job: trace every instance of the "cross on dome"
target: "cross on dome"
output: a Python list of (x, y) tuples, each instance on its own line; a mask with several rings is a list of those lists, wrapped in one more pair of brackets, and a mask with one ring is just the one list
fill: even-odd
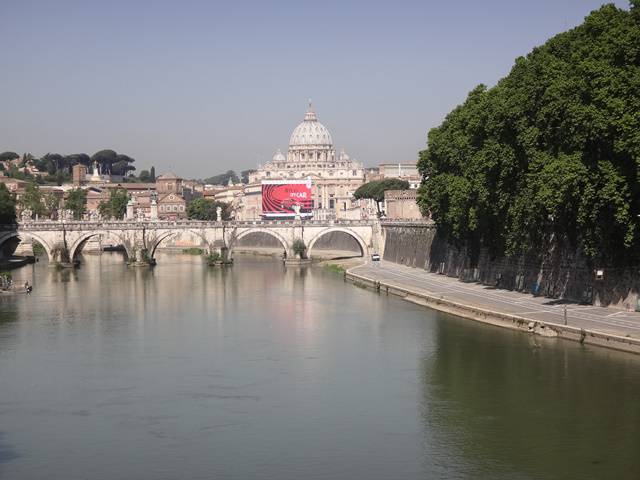
[(307, 121), (317, 121), (317, 117), (313, 108), (312, 102), (310, 98), (308, 100), (308, 109), (306, 113), (305, 112), (305, 116), (304, 120)]

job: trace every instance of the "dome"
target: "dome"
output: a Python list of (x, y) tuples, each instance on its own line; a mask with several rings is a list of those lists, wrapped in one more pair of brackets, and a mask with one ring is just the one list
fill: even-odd
[(285, 162), (286, 160), (286, 158), (279, 149), (278, 149), (276, 153), (274, 155), (272, 159), (273, 162)]
[(310, 103), (304, 119), (293, 131), (289, 143), (290, 148), (316, 146), (327, 146), (331, 147), (333, 144), (331, 135), (326, 127), (318, 121), (317, 117)]
[(350, 156), (346, 153), (344, 149), (342, 149), (339, 157), (341, 161), (348, 161), (350, 160)]

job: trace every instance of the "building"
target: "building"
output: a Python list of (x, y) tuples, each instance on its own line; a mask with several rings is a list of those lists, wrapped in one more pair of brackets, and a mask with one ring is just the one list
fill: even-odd
[(72, 182), (77, 186), (83, 185), (88, 183), (93, 185), (117, 182), (121, 182), (125, 179), (120, 175), (111, 175), (101, 171), (100, 165), (95, 161), (90, 174), (88, 167), (82, 164), (77, 164), (72, 167)]
[(238, 198), (238, 204), (235, 213), (235, 219), (239, 220), (248, 221), (260, 220), (262, 213), (262, 187), (260, 183), (251, 183), (244, 186), (242, 193)]
[[(324, 125), (320, 123), (310, 102), (303, 120), (292, 132), (286, 157), (279, 149), (270, 161), (249, 175), (249, 184), (259, 184), (263, 180), (298, 180), (310, 177), (312, 181), (312, 195), (314, 210), (314, 217), (327, 217), (350, 218), (355, 214), (349, 211), (357, 209), (357, 203), (353, 198), (353, 192), (364, 182), (365, 172), (363, 164), (351, 158), (343, 151), (337, 156), (331, 134)], [(254, 207), (242, 206), (246, 210)], [(255, 198), (250, 199), (255, 204)]]
[(183, 179), (170, 172), (156, 178), (156, 189), (158, 196), (157, 205), (158, 203), (158, 218), (165, 220), (175, 220), (188, 217), (186, 212), (187, 201), (183, 195)]
[(0, 183), (4, 183), (8, 190), (12, 193), (16, 194), (18, 200), (22, 192), (26, 189), (30, 182), (10, 177), (0, 176)]
[(381, 164), (377, 167), (367, 169), (366, 174), (366, 182), (391, 178), (396, 178), (408, 181), (411, 189), (417, 189), (420, 185), (422, 178), (418, 171), (416, 162), (410, 163), (389, 163)]
[(384, 192), (384, 209), (387, 219), (394, 220), (406, 219), (407, 220), (415, 220), (424, 218), (420, 211), (417, 201), (417, 189), (410, 189), (408, 190), (388, 190)]

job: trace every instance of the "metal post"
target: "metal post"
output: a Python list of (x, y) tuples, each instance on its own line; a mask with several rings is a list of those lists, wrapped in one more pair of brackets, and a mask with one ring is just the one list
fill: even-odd
[(563, 310), (564, 321), (564, 325), (567, 325), (567, 307), (565, 304)]

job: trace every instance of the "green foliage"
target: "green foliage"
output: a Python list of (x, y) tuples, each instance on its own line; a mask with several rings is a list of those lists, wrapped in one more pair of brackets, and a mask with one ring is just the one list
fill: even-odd
[(102, 171), (113, 175), (126, 176), (128, 172), (135, 170), (135, 168), (132, 164), (135, 160), (127, 155), (121, 154), (117, 154), (114, 150), (108, 149), (107, 149), (96, 152), (91, 158), (91, 162), (98, 162)]
[(15, 196), (8, 189), (4, 183), (0, 183), (0, 224), (5, 225), (11, 225), (16, 223), (16, 203)]
[(140, 171), (138, 178), (140, 182), (144, 182), (147, 183), (151, 182), (151, 176), (149, 171), (147, 170), (144, 170)]
[(199, 197), (190, 202), (187, 208), (187, 215), (189, 219), (201, 220), (218, 221), (217, 216), (217, 209), (219, 206), (222, 210), (222, 220), (229, 220), (232, 212), (231, 206), (227, 203)]
[(354, 193), (354, 197), (357, 199), (365, 198), (372, 199), (377, 202), (381, 202), (384, 201), (384, 192), (388, 190), (404, 190), (409, 189), (409, 184), (407, 181), (395, 178), (389, 178), (385, 179), (371, 181), (360, 186)]
[(187, 248), (182, 250), (182, 253), (192, 255), (201, 255), (204, 253), (203, 249), (195, 247), (190, 247), (192, 248)]
[(106, 201), (102, 200), (98, 206), (98, 210), (103, 219), (113, 219), (120, 220), (126, 215), (126, 208), (129, 198), (127, 191), (122, 188), (116, 188), (109, 191), (109, 199)]
[(325, 264), (324, 268), (329, 271), (335, 273), (343, 274), (346, 272), (346, 268), (344, 266), (336, 264), (328, 263), (330, 264)]
[(240, 178), (242, 183), (244, 184), (248, 184), (249, 182), (249, 174), (256, 172), (256, 170), (254, 169), (249, 169), (241, 171)]
[(44, 247), (39, 243), (35, 241), (34, 241), (32, 245), (33, 253), (35, 257), (39, 257), (44, 256), (46, 252)]
[(47, 215), (54, 220), (58, 215), (58, 211), (60, 207), (60, 198), (55, 192), (51, 191), (43, 194), (43, 201), (45, 209), (45, 215)]
[(640, 22), (639, 7), (634, 4), (630, 12), (608, 4), (591, 13), (579, 27), (556, 36), (524, 58), (518, 58), (509, 75), (489, 90), (482, 85), (471, 91), (466, 101), (450, 113), (441, 125), (428, 133), (428, 149), (420, 153), (419, 169), (424, 178), (418, 194), (418, 201), (424, 213), (430, 212), (442, 234), (455, 243), (474, 247), (486, 246), (495, 254), (516, 254), (534, 251), (544, 237), (578, 247), (590, 258), (615, 259), (637, 252), (640, 245), (638, 234), (640, 206), (640, 94)]
[(28, 172), (14, 164), (11, 164), (7, 172), (7, 176), (11, 178), (28, 181), (34, 181), (33, 176)]
[(67, 193), (67, 197), (65, 201), (65, 208), (73, 212), (73, 218), (76, 220), (81, 220), (86, 210), (86, 200), (87, 194), (86, 190), (80, 188), (76, 188), (71, 190)]
[(150, 170), (150, 180), (148, 180), (152, 183), (155, 183), (156, 179), (155, 167), (153, 165)]
[(15, 152), (8, 151), (0, 153), (0, 162), (3, 162), (17, 159), (20, 156)]
[(2, 271), (4, 272), (0, 272), (0, 288), (6, 290), (12, 287), (12, 273), (8, 271)]
[(295, 239), (292, 245), (292, 249), (295, 255), (297, 255), (301, 258), (306, 258), (306, 252), (307, 248), (303, 240), (299, 238)]
[(376, 206), (379, 217), (382, 213), (380, 207), (380, 203), (384, 201), (384, 192), (388, 190), (404, 190), (409, 189), (410, 185), (407, 181), (395, 178), (389, 178), (385, 179), (371, 181), (360, 186), (354, 193), (354, 198), (359, 199), (371, 199), (375, 201)]
[(230, 178), (233, 183), (238, 183), (239, 179), (236, 173), (232, 170), (228, 170), (227, 172), (211, 177), (205, 178), (202, 182), (206, 184), (219, 185), (228, 185)]
[(31, 210), (33, 219), (36, 215), (41, 216), (45, 213), (45, 205), (43, 201), (43, 195), (39, 187), (36, 183), (29, 183), (19, 201), (19, 204), (22, 210)]
[(207, 259), (207, 263), (211, 264), (222, 261), (222, 256), (217, 252), (213, 252), (209, 254), (208, 254), (206, 258)]

